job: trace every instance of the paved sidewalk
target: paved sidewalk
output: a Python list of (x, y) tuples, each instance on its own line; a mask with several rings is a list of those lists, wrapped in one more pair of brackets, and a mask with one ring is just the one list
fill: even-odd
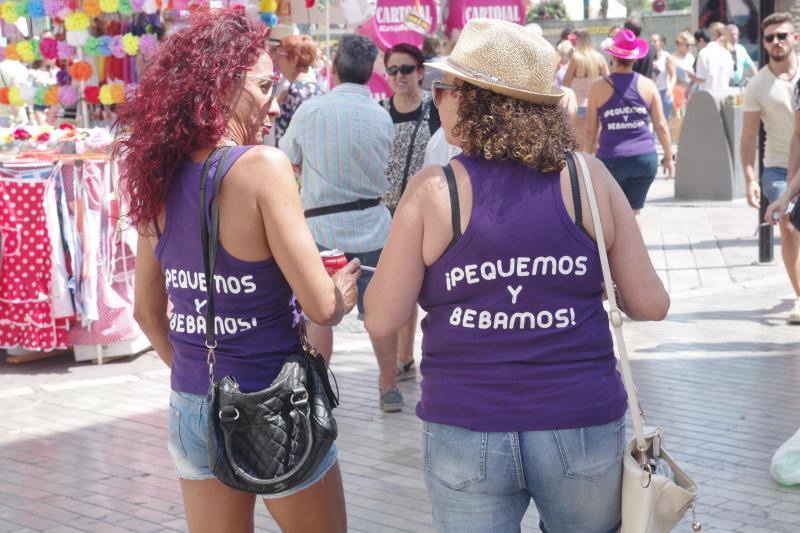
[[(755, 213), (742, 202), (687, 204), (670, 201), (672, 183), (659, 180), (643, 213), (644, 234), (656, 264), (674, 299), (668, 320), (660, 323), (628, 323), (625, 332), (633, 352), (635, 375), (650, 422), (665, 426), (669, 450), (702, 487), (697, 512), (706, 532), (800, 532), (800, 489), (780, 488), (767, 471), (773, 450), (800, 427), (800, 326), (787, 326), (783, 320), (791, 305), (790, 290), (781, 265), (752, 266), (756, 258)], [(71, 362), (67, 356), (14, 367), (0, 362), (0, 395), (6, 406), (0, 419), (0, 532), (61, 531), (185, 531), (180, 494), (166, 446), (168, 373), (152, 354), (99, 367)], [(433, 531), (430, 508), (420, 469), (421, 427), (412, 410), (419, 396), (416, 382), (401, 384), (408, 407), (402, 414), (384, 415), (377, 409), (376, 368), (367, 337), (351, 314), (338, 329), (333, 368), (342, 394), (342, 407), (336, 412), (341, 434), (339, 445), (351, 532)], [(258, 531), (278, 531), (261, 506), (256, 519)], [(525, 531), (536, 531), (536, 511), (531, 507), (524, 523)], [(677, 531), (691, 531), (687, 521)]]

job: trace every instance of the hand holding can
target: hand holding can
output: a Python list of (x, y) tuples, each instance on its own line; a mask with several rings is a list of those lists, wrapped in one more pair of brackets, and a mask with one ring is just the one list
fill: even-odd
[(323, 264), (330, 276), (334, 274), (348, 264), (347, 258), (343, 252), (337, 249), (333, 249), (329, 250), (324, 250), (320, 252)]

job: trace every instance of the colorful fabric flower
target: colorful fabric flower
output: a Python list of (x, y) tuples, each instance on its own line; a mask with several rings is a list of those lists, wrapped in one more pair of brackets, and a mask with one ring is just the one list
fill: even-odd
[(51, 86), (47, 88), (44, 98), (45, 105), (52, 106), (58, 104), (58, 100), (59, 88), (58, 86)]
[(100, 9), (104, 13), (113, 13), (118, 12), (120, 3), (119, 0), (99, 0)]
[(57, 46), (58, 54), (58, 58), (62, 60), (66, 60), (70, 59), (75, 56), (76, 52), (75, 48), (65, 41), (58, 41)]
[(58, 97), (60, 104), (65, 107), (72, 107), (77, 103), (78, 99), (78, 93), (76, 87), (69, 85), (71, 86), (64, 86), (59, 88)]
[(18, 17), (28, 17), (28, 12), (29, 0), (16, 0), (16, 12)]
[(70, 73), (71, 77), (78, 81), (85, 81), (89, 80), (92, 76), (93, 72), (92, 66), (88, 62), (84, 61), (76, 61), (70, 68)]
[(88, 16), (93, 18), (101, 15), (101, 9), (99, 0), (84, 0), (82, 6), (84, 11)]
[(105, 57), (111, 56), (111, 37), (107, 35), (103, 35), (98, 38), (98, 55)]
[(49, 132), (42, 132), (36, 137), (36, 141), (39, 142), (47, 142), (49, 141), (51, 136)]
[(151, 34), (145, 34), (139, 37), (139, 50), (142, 55), (146, 57), (152, 56), (156, 51), (158, 44), (156, 37)]
[(84, 98), (87, 103), (91, 104), (95, 104), (99, 103), (99, 98), (100, 88), (96, 86), (88, 86), (84, 88)]
[(56, 81), (59, 86), (63, 86), (71, 84), (72, 80), (70, 75), (66, 68), (59, 70), (56, 74)]
[(98, 52), (99, 42), (98, 38), (90, 35), (84, 44), (83, 49), (85, 55), (90, 57), (99, 56)]
[(116, 35), (111, 38), (110, 50), (112, 55), (117, 58), (123, 58), (127, 56), (127, 55), (123, 46), (122, 35)]
[(10, 105), (20, 107), (24, 105), (25, 103), (21, 96), (20, 87), (10, 87), (9, 90), (9, 94), (8, 96)]
[(4, 50), (4, 55), (5, 59), (11, 60), (15, 60), (19, 61), (21, 58), (18, 52), (16, 43), (9, 43)]
[(48, 37), (44, 37), (39, 42), (39, 49), (42, 56), (46, 59), (54, 60), (58, 58), (58, 43), (55, 39)]
[(44, 0), (30, 0), (28, 4), (28, 15), (32, 18), (41, 18), (46, 16), (46, 12), (44, 4)]
[(46, 15), (49, 17), (54, 18), (59, 16), (65, 8), (63, 0), (44, 0), (44, 4)]
[(17, 21), (19, 17), (16, 10), (16, 2), (12, 1), (7, 1), (0, 5), (0, 17), (8, 23), (13, 24)]
[(278, 19), (275, 13), (261, 13), (260, 18), (262, 22), (270, 27), (275, 27), (278, 23)]
[(66, 39), (69, 44), (77, 48), (83, 46), (88, 38), (89, 34), (87, 30), (75, 30), (71, 31), (66, 31)]
[(142, 11), (147, 14), (153, 14), (157, 12), (158, 8), (156, 0), (145, 0), (142, 7)]
[(28, 63), (32, 63), (35, 59), (35, 54), (32, 42), (30, 41), (22, 41), (17, 44), (17, 51), (22, 61)]
[(139, 37), (136, 36), (130, 33), (128, 33), (123, 36), (122, 41), (123, 47), (128, 56), (137, 56), (139, 49)]
[(144, 0), (132, 0), (131, 2), (133, 11), (137, 13), (142, 12), (144, 4)]
[(45, 104), (45, 94), (48, 88), (43, 86), (36, 89), (33, 101), (37, 105), (43, 106), (47, 104)]
[(20, 127), (15, 130), (12, 135), (15, 140), (19, 140), (23, 141), (31, 139), (32, 135), (25, 129)]
[(118, 10), (120, 14), (125, 15), (131, 15), (133, 12), (133, 8), (130, 0), (119, 0), (119, 5)]
[(58, 129), (64, 131), (75, 131), (76, 127), (72, 124), (64, 122), (63, 121), (60, 125), (59, 123)]
[(0, 88), (0, 104), (8, 105), (9, 103), (9, 87), (4, 87)]
[(84, 11), (76, 11), (67, 15), (64, 21), (64, 26), (67, 31), (73, 30), (87, 30), (90, 25), (90, 18)]
[(263, 13), (274, 13), (277, 9), (277, 0), (260, 0), (259, 10)]
[(125, 99), (125, 85), (120, 83), (121, 84), (111, 84), (111, 95), (112, 99), (115, 104), (119, 104), (124, 103)]
[(99, 97), (99, 102), (104, 105), (109, 106), (114, 104), (113, 94), (112, 93), (110, 84), (106, 84), (100, 88)]

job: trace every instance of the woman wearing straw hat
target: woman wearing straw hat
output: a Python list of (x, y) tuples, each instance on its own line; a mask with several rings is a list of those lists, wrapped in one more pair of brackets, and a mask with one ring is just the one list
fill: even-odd
[(612, 58), (611, 74), (595, 82), (590, 89), (586, 134), (589, 150), (595, 151), (622, 188), (638, 220), (648, 192), (658, 170), (658, 162), (654, 140), (650, 128), (650, 122), (666, 154), (661, 162), (668, 177), (673, 175), (672, 147), (668, 124), (664, 114), (661, 97), (655, 82), (633, 71), (634, 62), (648, 54), (648, 42), (638, 38), (629, 30), (623, 30), (615, 34), (612, 43), (604, 49)]
[[(433, 84), (434, 97), (448, 142), (464, 150), (446, 166), (426, 166), (411, 179), (395, 214), (391, 233), (366, 296), (366, 329), (378, 339), (392, 336), (406, 323), (418, 301), (428, 313), (423, 322), (421, 399), (416, 413), (424, 421), (424, 469), (437, 529), (443, 532), (517, 532), (532, 498), (538, 509), (543, 532), (613, 532), (620, 526), (622, 461), (626, 397), (615, 363), (607, 316), (603, 308), (600, 260), (582, 177), (567, 170), (567, 153), (577, 146), (559, 102), (562, 92), (552, 86), (558, 60), (550, 43), (521, 26), (499, 20), (473, 19), (464, 28), (451, 56), (429, 67), (442, 70), (444, 79)], [(613, 274), (631, 318), (662, 320), (670, 301), (650, 261), (628, 202), (601, 162), (587, 155), (589, 170), (596, 190)]]

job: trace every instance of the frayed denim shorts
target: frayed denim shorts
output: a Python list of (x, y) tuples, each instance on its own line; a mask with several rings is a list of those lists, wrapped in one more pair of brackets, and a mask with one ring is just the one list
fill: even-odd
[[(215, 477), (209, 467), (207, 432), (207, 397), (203, 395), (172, 391), (170, 398), (169, 431), (168, 449), (174, 461), (178, 477), (187, 480), (207, 480)], [(337, 451), (335, 443), (310, 478), (297, 486), (280, 493), (261, 495), (265, 499), (278, 499), (293, 495), (321, 481), (337, 460)]]

